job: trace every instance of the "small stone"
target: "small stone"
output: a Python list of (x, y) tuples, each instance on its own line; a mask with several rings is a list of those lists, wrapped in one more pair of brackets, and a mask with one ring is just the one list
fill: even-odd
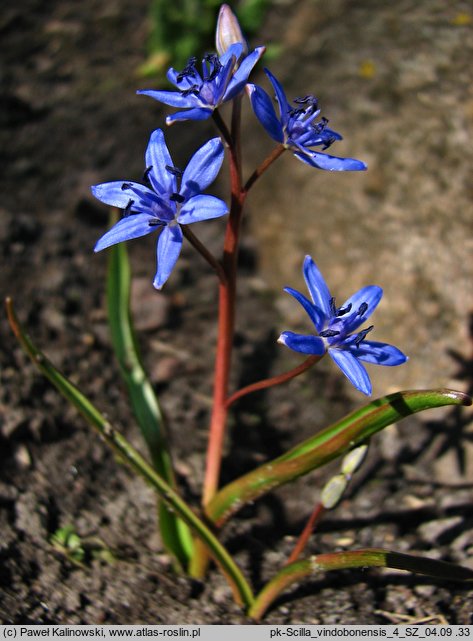
[(137, 331), (149, 331), (162, 327), (167, 324), (169, 318), (170, 306), (170, 301), (168, 296), (158, 291), (154, 288), (150, 279), (142, 277), (134, 279), (132, 284), (131, 297), (131, 307), (134, 321), (134, 325)]
[(14, 453), (14, 459), (19, 469), (25, 470), (30, 468), (32, 464), (32, 460), (29, 451), (25, 445), (21, 444), (16, 449)]
[(430, 521), (419, 526), (418, 531), (424, 541), (431, 544), (438, 544), (442, 538), (450, 531), (462, 523), (463, 519), (459, 516), (458, 516)]

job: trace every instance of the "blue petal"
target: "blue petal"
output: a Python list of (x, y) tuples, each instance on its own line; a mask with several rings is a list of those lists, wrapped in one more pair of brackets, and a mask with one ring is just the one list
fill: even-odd
[(283, 129), (281, 123), (276, 114), (271, 100), (264, 90), (263, 90), (258, 86), (248, 83), (247, 88), (250, 98), (252, 106), (256, 116), (270, 136), (278, 142), (282, 143), (284, 139)]
[(230, 83), (236, 62), (236, 57), (231, 57), (224, 65), (211, 85), (213, 90), (213, 96), (209, 97), (205, 96), (206, 91), (203, 92), (207, 102), (215, 107), (228, 98), (224, 97)]
[(179, 82), (177, 79), (181, 72), (174, 69), (175, 68), (169, 68), (166, 74), (167, 79), (173, 84), (180, 90), (183, 89), (183, 90), (187, 89), (196, 84), (201, 85), (202, 81), (199, 74), (195, 71), (195, 75), (183, 76)]
[(242, 54), (244, 48), (243, 44), (238, 42), (239, 43), (234, 43), (220, 56), (219, 60), (221, 65), (225, 66), (229, 60), (233, 57), (235, 58), (235, 62), (239, 60)]
[(282, 86), (273, 74), (267, 69), (264, 70), (270, 81), (273, 86), (276, 96), (279, 107), (282, 123), (286, 123), (290, 109)]
[(349, 351), (358, 359), (370, 363), (387, 366), (396, 366), (402, 364), (408, 360), (408, 357), (396, 347), (392, 345), (380, 342), (364, 340), (357, 346), (349, 347)]
[(176, 191), (176, 177), (165, 168), (167, 166), (173, 167), (172, 159), (168, 150), (162, 130), (158, 129), (151, 134), (149, 143), (146, 152), (146, 167), (151, 169), (148, 174), (149, 178), (154, 189), (161, 194), (171, 194)]
[(280, 337), (278, 338), (278, 342), (283, 344), (293, 350), (301, 353), (317, 355), (322, 355), (326, 352), (324, 341), (320, 338), (313, 335), (303, 335), (288, 331), (286, 331), (281, 333)]
[(321, 310), (319, 309), (311, 302), (301, 293), (289, 287), (285, 287), (284, 290), (295, 298), (302, 306), (309, 316), (312, 321), (318, 332), (322, 331), (325, 321), (325, 316)]
[(316, 168), (329, 171), (359, 171), (366, 170), (367, 168), (366, 164), (356, 159), (335, 157), (327, 154), (306, 149), (304, 153), (300, 151), (295, 151), (294, 154), (299, 160)]
[(216, 218), (224, 215), (228, 212), (228, 208), (225, 202), (213, 196), (207, 195), (196, 195), (188, 200), (182, 207), (177, 219), (180, 224), (189, 224), (195, 222)]
[(183, 235), (182, 231), (178, 225), (169, 225), (164, 228), (159, 237), (157, 247), (157, 270), (153, 284), (156, 289), (161, 289), (169, 277), (175, 265), (181, 251)]
[[(150, 209), (152, 203), (156, 202), (156, 196), (152, 190), (138, 183), (130, 181), (115, 181), (111, 182), (103, 183), (91, 187), (92, 194), (100, 201), (110, 206), (125, 209), (128, 205), (131, 198), (134, 202), (132, 210), (144, 213)], [(123, 189), (123, 185), (127, 185), (131, 188)]]
[(306, 256), (303, 265), (303, 272), (304, 278), (314, 304), (325, 316), (325, 319), (330, 319), (332, 310), (331, 307), (331, 295), (327, 285), (318, 267), (310, 256)]
[(112, 245), (125, 241), (144, 236), (156, 230), (158, 226), (148, 224), (153, 218), (146, 214), (133, 214), (123, 218), (119, 221), (97, 241), (94, 250), (96, 252), (100, 251)]
[(364, 367), (350, 351), (339, 349), (329, 349), (329, 354), (337, 365), (354, 386), (360, 391), (366, 395), (371, 395), (372, 387), (369, 375)]
[(171, 106), (182, 108), (187, 108), (194, 107), (200, 104), (199, 98), (195, 95), (191, 94), (184, 96), (181, 92), (157, 90), (138, 90), (136, 94), (142, 95), (146, 95), (158, 101)]
[[(383, 289), (377, 286), (371, 285), (362, 288), (349, 298), (345, 302), (341, 307), (345, 308), (351, 305), (351, 312), (342, 318), (344, 334), (350, 334), (363, 324), (371, 315), (375, 310), (379, 303), (383, 294)], [(364, 308), (365, 310), (362, 314), (358, 313)]]
[(206, 187), (214, 181), (221, 167), (224, 157), (224, 148), (221, 142), (220, 138), (214, 138), (203, 145), (191, 158), (185, 170), (182, 178), (180, 194), (187, 199), (202, 192)]
[(194, 108), (190, 109), (170, 115), (166, 117), (166, 124), (171, 125), (178, 121), (193, 120), (204, 120), (209, 119), (213, 112), (213, 108), (199, 107)]
[(258, 47), (246, 57), (244, 59), (233, 76), (229, 84), (226, 92), (224, 98), (226, 101), (231, 99), (240, 93), (246, 84), (250, 73), (265, 51), (265, 47)]

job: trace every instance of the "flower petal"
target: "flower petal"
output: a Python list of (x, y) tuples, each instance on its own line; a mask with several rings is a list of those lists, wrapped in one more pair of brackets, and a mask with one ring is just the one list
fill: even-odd
[(325, 321), (325, 316), (323, 312), (319, 309), (301, 293), (289, 287), (285, 287), (284, 290), (295, 298), (301, 305), (309, 316), (312, 321), (318, 332), (322, 331)]
[(156, 230), (157, 226), (148, 224), (153, 218), (147, 214), (133, 214), (123, 218), (119, 221), (97, 241), (94, 250), (96, 252), (100, 251), (112, 245), (125, 241), (144, 236)]
[(278, 342), (285, 345), (293, 350), (301, 353), (318, 355), (322, 355), (326, 352), (324, 341), (320, 338), (313, 335), (305, 335), (299, 334), (289, 331), (283, 331), (278, 339)]
[[(141, 184), (130, 181), (115, 181), (111, 182), (103, 183), (91, 187), (92, 194), (99, 200), (104, 203), (113, 207), (124, 209), (128, 206), (130, 199), (134, 201), (132, 210), (145, 213), (150, 209), (151, 203), (156, 202), (156, 197), (153, 191)], [(124, 185), (126, 185), (127, 189), (123, 189)]]
[(343, 317), (343, 328), (345, 334), (350, 334), (363, 324), (371, 315), (375, 310), (379, 303), (383, 295), (383, 289), (378, 286), (371, 285), (362, 288), (349, 298), (345, 302), (341, 307), (345, 308), (351, 305), (351, 312)]
[(213, 219), (224, 215), (228, 212), (228, 208), (225, 202), (213, 196), (200, 194), (190, 198), (182, 207), (177, 219), (180, 224), (188, 224), (205, 220)]
[(220, 56), (219, 61), (222, 66), (225, 66), (231, 58), (235, 58), (235, 62), (239, 60), (244, 50), (244, 46), (243, 42), (236, 42), (229, 46), (227, 50)]
[(299, 160), (316, 168), (329, 171), (360, 171), (368, 169), (365, 163), (356, 159), (348, 158), (341, 158), (318, 152), (306, 149), (304, 154), (300, 151), (295, 151), (294, 154)]
[[(173, 84), (180, 90), (185, 90), (190, 88), (195, 84), (201, 84), (202, 80), (200, 76), (196, 70), (191, 76), (191, 74), (182, 76), (182, 72), (178, 71), (173, 68), (169, 68), (166, 74), (167, 79)], [(180, 81), (177, 80), (180, 75)]]
[(176, 191), (176, 177), (166, 169), (166, 166), (173, 167), (173, 162), (165, 142), (163, 130), (157, 129), (151, 135), (145, 156), (147, 168), (151, 167), (148, 175), (154, 189), (161, 194), (171, 194)]
[(251, 104), (256, 116), (267, 132), (272, 138), (278, 142), (282, 143), (284, 139), (283, 129), (280, 121), (276, 114), (271, 100), (264, 90), (258, 86), (248, 83), (247, 88), (251, 102)]
[(181, 92), (177, 91), (151, 90), (138, 90), (136, 94), (142, 95), (146, 95), (154, 99), (167, 105), (182, 108), (197, 107), (200, 103), (199, 97), (194, 94), (183, 95)]
[(247, 56), (243, 60), (237, 70), (233, 75), (226, 92), (224, 98), (225, 101), (230, 100), (240, 93), (244, 87), (252, 70), (266, 50), (264, 46), (257, 48)]
[(400, 350), (394, 346), (386, 343), (364, 340), (357, 347), (355, 346), (347, 348), (357, 359), (370, 363), (387, 366), (396, 366), (402, 364), (408, 360), (408, 357)]
[(169, 126), (173, 124), (178, 121), (195, 120), (204, 120), (208, 119), (212, 114), (214, 109), (205, 107), (197, 107), (172, 114), (166, 117), (166, 124)]
[(279, 107), (281, 118), (282, 124), (286, 123), (288, 115), (290, 108), (286, 98), (286, 96), (282, 86), (273, 74), (269, 70), (265, 68), (264, 70), (270, 81), (274, 89), (276, 97)]
[(178, 225), (166, 225), (159, 236), (157, 247), (157, 270), (153, 284), (156, 289), (161, 289), (169, 277), (175, 265), (181, 250), (183, 239), (182, 231)]
[(203, 145), (191, 158), (184, 172), (182, 178), (180, 194), (187, 199), (202, 192), (206, 187), (214, 181), (221, 167), (224, 156), (224, 148), (220, 138), (214, 138)]
[[(231, 80), (232, 76), (237, 60), (235, 56), (231, 56), (225, 63), (210, 86), (212, 87), (209, 97), (206, 96), (206, 88), (204, 88), (204, 96), (209, 103), (215, 107), (219, 106), (226, 99), (225, 95)], [(240, 45), (233, 45), (230, 49), (236, 46), (242, 46)]]
[(325, 319), (329, 319), (331, 315), (331, 295), (327, 285), (319, 269), (311, 257), (307, 255), (305, 258), (303, 266), (303, 272), (304, 278), (314, 304), (325, 316)]
[(329, 354), (337, 365), (354, 386), (360, 391), (366, 395), (371, 395), (372, 387), (369, 375), (364, 367), (350, 351), (335, 348), (333, 349), (329, 349)]

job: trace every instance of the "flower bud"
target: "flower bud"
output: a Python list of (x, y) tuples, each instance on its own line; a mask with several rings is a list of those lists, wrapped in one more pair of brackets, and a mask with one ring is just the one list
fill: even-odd
[(338, 474), (329, 480), (324, 487), (321, 493), (321, 503), (325, 509), (331, 509), (335, 507), (341, 499), (348, 483), (347, 478), (342, 474)]
[(245, 57), (248, 53), (248, 46), (245, 38), (241, 30), (238, 20), (227, 3), (221, 6), (218, 18), (216, 32), (216, 48), (219, 56), (222, 56), (232, 44), (241, 43), (243, 46), (243, 54)]

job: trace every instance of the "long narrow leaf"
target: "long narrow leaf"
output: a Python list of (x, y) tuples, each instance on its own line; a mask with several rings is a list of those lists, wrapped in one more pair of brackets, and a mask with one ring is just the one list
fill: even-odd
[(254, 602), (249, 611), (249, 616), (257, 620), (261, 619), (268, 608), (283, 591), (291, 585), (303, 579), (317, 574), (322, 571), (356, 568), (381, 567), (400, 569), (445, 580), (473, 582), (473, 570), (463, 567), (437, 560), (379, 549), (364, 549), (355, 551), (347, 551), (316, 555), (304, 560), (294, 562), (284, 567), (265, 586), (255, 598)]
[[(132, 408), (145, 441), (148, 447), (154, 468), (171, 486), (176, 487), (171, 458), (166, 438), (164, 418), (152, 386), (142, 364), (133, 328), (130, 307), (130, 291), (131, 281), (129, 261), (125, 244), (121, 243), (110, 248), (107, 281), (107, 303), (112, 342), (122, 375), (128, 390)], [(160, 501), (158, 506), (160, 531), (164, 545), (181, 567), (186, 568), (193, 552), (193, 541), (189, 529)]]
[(7, 312), (10, 325), (22, 347), (42, 373), (79, 412), (104, 440), (134, 472), (143, 478), (158, 494), (172, 511), (173, 510), (205, 545), (209, 552), (227, 578), (232, 589), (237, 603), (250, 607), (254, 598), (251, 588), (240, 570), (226, 550), (207, 526), (186, 504), (177, 493), (145, 460), (103, 416), (87, 398), (81, 393), (79, 389), (60, 373), (54, 366), (34, 345), (22, 328), (16, 316), (12, 301), (9, 297), (6, 301)]
[(395, 393), (373, 401), (362, 408), (353, 412), (314, 436), (298, 445), (283, 455), (259, 467), (222, 488), (206, 508), (207, 517), (220, 527), (230, 516), (246, 504), (253, 501), (269, 491), (301, 476), (325, 464), (363, 442), (374, 434), (391, 424), (414, 413), (433, 408), (449, 405), (471, 405), (471, 399), (461, 392), (444, 389), (438, 390), (408, 391)]

